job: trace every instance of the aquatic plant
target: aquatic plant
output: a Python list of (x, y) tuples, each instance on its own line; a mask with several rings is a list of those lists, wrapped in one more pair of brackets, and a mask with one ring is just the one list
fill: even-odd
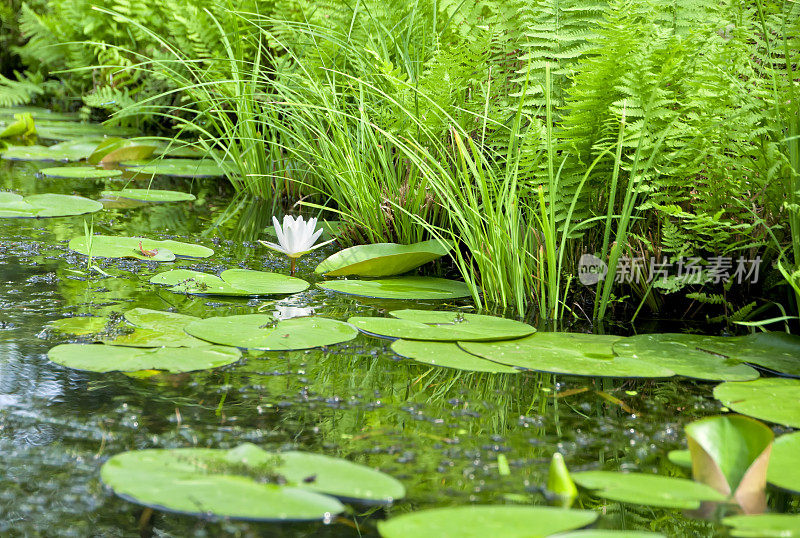
[(289, 215), (285, 215), (282, 224), (273, 216), (274, 229), (278, 240), (278, 244), (266, 241), (258, 241), (263, 245), (271, 249), (284, 254), (290, 258), (290, 275), (294, 276), (296, 267), (296, 260), (303, 255), (334, 241), (334, 239), (314, 245), (323, 232), (322, 228), (315, 231), (317, 219), (312, 217), (306, 222), (301, 215), (294, 218)]

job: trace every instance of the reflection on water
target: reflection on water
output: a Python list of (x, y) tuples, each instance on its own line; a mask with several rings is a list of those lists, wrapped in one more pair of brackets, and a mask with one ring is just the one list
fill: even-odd
[[(0, 535), (72, 535), (135, 536), (142, 509), (110, 494), (99, 482), (99, 467), (110, 455), (130, 449), (197, 446), (227, 448), (248, 440), (267, 448), (295, 448), (321, 452), (374, 466), (402, 480), (409, 492), (409, 500), (383, 510), (354, 507), (353, 513), (328, 525), (272, 525), (203, 520), (157, 513), (146, 531), (159, 535), (376, 536), (375, 519), (424, 507), (477, 502), (545, 502), (541, 493), (552, 452), (561, 451), (572, 469), (609, 468), (674, 473), (665, 459), (666, 451), (681, 446), (683, 423), (718, 410), (707, 384), (666, 381), (600, 381), (538, 374), (488, 375), (433, 369), (402, 360), (388, 350), (388, 342), (364, 336), (329, 349), (297, 352), (247, 353), (242, 363), (216, 371), (138, 379), (121, 374), (100, 374), (72, 371), (47, 362), (47, 349), (68, 339), (44, 328), (47, 322), (68, 315), (120, 313), (134, 307), (169, 309), (199, 317), (265, 312), (283, 319), (315, 313), (338, 319), (410, 306), (406, 303), (339, 296), (313, 288), (288, 298), (238, 299), (182, 296), (148, 284), (151, 275), (168, 267), (186, 267), (210, 273), (232, 267), (287, 272), (287, 259), (254, 243), (270, 223), (271, 205), (220, 197), (221, 185), (213, 181), (161, 180), (152, 187), (192, 190), (198, 202), (108, 210), (90, 217), (96, 233), (166, 237), (199, 242), (218, 251), (212, 259), (159, 265), (152, 262), (94, 260), (108, 276), (86, 272), (86, 259), (67, 250), (66, 241), (83, 233), (83, 216), (39, 221), (0, 219), (0, 475)], [(669, 535), (711, 535), (709, 524), (687, 520), (677, 512), (608, 504), (603, 525), (619, 528), (660, 530)], [(32, 192), (76, 193), (97, 198), (106, 181), (34, 179), (36, 164), (0, 162), (0, 188)], [(313, 267), (336, 248), (331, 246), (300, 259), (297, 275), (314, 282)], [(625, 410), (598, 396), (598, 389), (625, 399)], [(513, 472), (500, 476), (497, 455), (504, 453)], [(599, 503), (583, 496), (579, 503), (589, 508)], [(412, 306), (432, 309), (436, 302), (421, 302)], [(107, 181), (119, 189), (130, 179)]]

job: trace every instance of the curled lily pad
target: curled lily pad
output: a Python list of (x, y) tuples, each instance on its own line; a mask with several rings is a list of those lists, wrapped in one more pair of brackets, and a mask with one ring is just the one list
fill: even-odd
[(614, 344), (613, 349), (616, 354), (624, 358), (641, 360), (667, 368), (681, 376), (705, 380), (744, 381), (755, 379), (759, 376), (757, 371), (741, 362), (705, 349), (705, 337), (695, 335), (666, 333), (641, 335), (625, 338)]
[(519, 369), (490, 361), (466, 352), (451, 342), (440, 342), (405, 340), (395, 340), (390, 347), (397, 354), (414, 360), (421, 363), (447, 368), (478, 372), (505, 373), (520, 373)]
[(156, 145), (143, 144), (134, 140), (128, 140), (120, 138), (109, 138), (98, 145), (88, 158), (89, 164), (110, 163), (117, 163), (123, 161), (127, 161), (145, 159), (151, 156), (156, 148)]
[(722, 523), (733, 528), (730, 532), (731, 537), (748, 538), (795, 538), (800, 537), (800, 514), (759, 514), (757, 515), (742, 515), (730, 516), (723, 519)]
[(103, 191), (101, 195), (112, 200), (119, 199), (129, 199), (150, 202), (167, 202), (192, 201), (196, 199), (193, 194), (169, 190), (145, 189), (134, 189), (130, 188), (116, 191)]
[(54, 194), (38, 194), (25, 197), (11, 193), (0, 192), (0, 218), (37, 218), (71, 216), (95, 212), (100, 210), (104, 207), (98, 202), (78, 196)]
[(156, 348), (152, 349), (96, 344), (62, 344), (48, 350), (48, 358), (53, 362), (73, 369), (100, 372), (109, 372), (113, 371), (132, 372), (144, 370), (163, 370), (175, 373), (209, 369), (231, 364), (238, 361), (241, 355), (237, 348), (210, 345), (201, 347), (171, 348)]
[(315, 272), (324, 273), (330, 276), (341, 276), (350, 275), (372, 277), (381, 277), (399, 275), (417, 268), (426, 263), (446, 255), (448, 251), (438, 240), (430, 240), (408, 245), (403, 245), (392, 243), (381, 243), (355, 246), (343, 250), (329, 257), (317, 266)]
[(764, 378), (745, 382), (726, 382), (715, 387), (713, 393), (715, 398), (734, 411), (763, 420), (797, 428), (800, 428), (800, 380), (780, 378)]
[(336, 344), (350, 340), (357, 336), (358, 331), (347, 323), (317, 316), (310, 317), (294, 318), (274, 323), (272, 316), (259, 314), (248, 314), (232, 316), (207, 318), (187, 325), (185, 331), (191, 335), (213, 343), (250, 349), (271, 350), (291, 350), (306, 349)]
[[(69, 248), (81, 254), (104, 258), (130, 258), (155, 261), (171, 261), (176, 256), (194, 258), (206, 258), (213, 255), (214, 251), (207, 247), (169, 240), (160, 241), (137, 237), (130, 237), (95, 235), (91, 239), (91, 252), (90, 254), (86, 236), (74, 237), (68, 244)], [(158, 254), (169, 252), (172, 256), (166, 259)]]
[(783, 435), (774, 441), (768, 470), (767, 479), (770, 484), (785, 490), (796, 494), (800, 494), (800, 431)]
[(543, 536), (587, 526), (596, 520), (599, 513), (587, 510), (572, 510), (552, 507), (503, 505), (469, 505), (454, 507), (429, 509), (401, 515), (378, 523), (379, 534), (384, 538), (485, 538), (499, 536), (506, 538), (528, 538), (532, 536)]
[(611, 346), (623, 338), (615, 336), (554, 332), (539, 332), (533, 335), (517, 340), (498, 342), (459, 342), (459, 346), (468, 352), (499, 363), (531, 370), (570, 375), (606, 377), (621, 377), (632, 378), (639, 377), (652, 378), (669, 377), (674, 375), (673, 371), (657, 364), (641, 360), (615, 356)]
[(303, 280), (297, 278), (275, 273), (238, 269), (231, 269), (224, 271), (218, 276), (190, 270), (180, 269), (157, 274), (150, 279), (151, 283), (171, 286), (171, 291), (196, 295), (251, 296), (298, 293), (308, 288), (309, 284)]
[(97, 317), (93, 316), (89, 317), (83, 316), (79, 317), (72, 317), (55, 320), (49, 323), (48, 326), (62, 333), (81, 336), (100, 333), (104, 331), (110, 319), (106, 317)]
[(203, 160), (164, 158), (151, 161), (152, 162), (131, 161), (120, 164), (142, 175), (164, 175), (178, 177), (194, 178), (211, 177), (219, 177), (225, 175), (226, 172), (213, 161)]
[(69, 179), (101, 179), (121, 176), (124, 173), (120, 170), (98, 168), (91, 166), (64, 166), (60, 167), (52, 167), (39, 170), (39, 174), (45, 177)]
[(250, 444), (244, 444), (230, 450), (192, 448), (165, 450), (156, 449), (127, 452), (112, 457), (101, 469), (101, 478), (117, 494), (129, 500), (158, 509), (204, 516), (210, 514), (227, 518), (269, 521), (276, 520), (328, 520), (345, 509), (335, 497), (368, 502), (387, 503), (404, 496), (404, 487), (393, 478), (370, 468), (341, 459), (302, 452), (271, 453)]
[(515, 339), (532, 334), (537, 330), (530, 325), (514, 320), (493, 316), (453, 312), (414, 310), (396, 310), (390, 313), (395, 318), (367, 317), (352, 317), (347, 321), (366, 333), (383, 337), (438, 341), (479, 341)]
[(640, 473), (627, 473), (604, 471), (585, 471), (571, 474), (573, 479), (580, 486), (591, 490), (600, 497), (621, 502), (668, 508), (697, 509), (703, 501), (722, 502), (726, 501), (726, 496), (718, 492), (708, 485), (686, 479)]
[(466, 297), (470, 295), (470, 290), (465, 283), (446, 279), (430, 277), (396, 277), (387, 279), (371, 280), (335, 280), (325, 281), (316, 285), (320, 288), (346, 294), (366, 297), (388, 299), (404, 299), (423, 300), (448, 299)]

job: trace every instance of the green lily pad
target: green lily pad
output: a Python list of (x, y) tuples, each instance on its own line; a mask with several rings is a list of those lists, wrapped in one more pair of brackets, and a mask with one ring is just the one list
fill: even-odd
[(118, 345), (132, 347), (197, 347), (208, 346), (207, 342), (193, 337), (187, 334), (184, 329), (188, 324), (201, 319), (197, 317), (162, 311), (139, 308), (135, 308), (124, 313), (125, 319), (136, 327), (133, 332), (121, 335), (111, 339), (105, 339), (101, 342), (110, 345)]
[(537, 330), (530, 325), (514, 320), (494, 316), (436, 311), (412, 310), (408, 309), (389, 312), (397, 319), (376, 317), (352, 317), (347, 321), (366, 333), (383, 337), (438, 341), (474, 341), (505, 340), (523, 337), (533, 333)]
[(335, 280), (325, 281), (316, 285), (322, 289), (351, 295), (387, 299), (410, 299), (417, 300), (448, 299), (466, 297), (470, 295), (470, 289), (465, 283), (446, 279), (430, 277), (396, 277), (387, 279), (371, 280)]
[(487, 538), (491, 537), (518, 538), (544, 537), (551, 534), (584, 527), (595, 521), (599, 513), (587, 510), (574, 510), (551, 507), (507, 505), (468, 505), (454, 507), (429, 509), (406, 514), (383, 521), (378, 522), (379, 533), (384, 538)]
[(763, 420), (797, 428), (800, 428), (800, 380), (781, 378), (764, 378), (745, 382), (725, 382), (715, 387), (713, 393), (715, 398), (734, 411)]
[(371, 277), (380, 277), (400, 275), (447, 254), (448, 249), (444, 247), (436, 240), (430, 240), (408, 245), (403, 245), (392, 243), (381, 243), (355, 246), (343, 250), (329, 257), (318, 265), (314, 272), (335, 276), (353, 275)]
[(730, 516), (723, 519), (722, 523), (731, 527), (730, 535), (733, 537), (748, 538), (800, 538), (800, 514), (758, 514), (756, 515), (742, 515)]
[(328, 520), (345, 509), (334, 496), (366, 502), (388, 503), (405, 495), (404, 487), (393, 478), (370, 468), (341, 459), (301, 452), (270, 453), (250, 444), (244, 444), (230, 450), (192, 448), (165, 450), (154, 449), (126, 452), (112, 457), (101, 469), (101, 479), (123, 498), (157, 509), (202, 516), (212, 515), (229, 518), (267, 521), (278, 520)]
[(164, 175), (178, 177), (194, 178), (211, 177), (219, 177), (225, 175), (226, 172), (213, 161), (207, 160), (178, 159), (170, 158), (164, 158), (145, 163), (146, 162), (136, 161), (122, 162), (121, 165), (130, 169), (140, 174), (153, 175)]
[(127, 321), (135, 326), (143, 328), (159, 330), (183, 330), (189, 324), (202, 318), (171, 312), (155, 310), (143, 308), (135, 308), (125, 312), (124, 316)]
[(0, 139), (5, 138), (12, 138), (17, 137), (26, 138), (36, 135), (36, 130), (33, 117), (30, 113), (14, 114), (14, 121), (6, 125), (0, 122)]
[(2, 152), (1, 158), (9, 160), (32, 161), (62, 161), (66, 162), (83, 160), (87, 158), (96, 146), (98, 139), (94, 138), (65, 142), (50, 146), (33, 145), (29, 146), (12, 146)]
[(667, 456), (670, 462), (680, 467), (691, 470), (692, 465), (691, 454), (688, 449), (679, 449), (668, 452)]
[(223, 317), (213, 317), (194, 322), (186, 326), (186, 332), (193, 336), (218, 344), (250, 349), (271, 350), (299, 350), (331, 345), (351, 340), (357, 336), (358, 331), (347, 323), (317, 316), (309, 317), (295, 318), (274, 323), (272, 316), (259, 314), (247, 314)]
[(782, 332), (761, 332), (739, 337), (698, 337), (697, 347), (710, 352), (719, 354), (738, 361), (754, 364), (769, 370), (792, 376), (800, 376), (800, 337)]
[(241, 269), (230, 269), (222, 272), (220, 276), (182, 269), (178, 269), (157, 274), (150, 279), (151, 283), (171, 286), (170, 291), (195, 295), (248, 296), (254, 296), (298, 293), (308, 288), (309, 284), (303, 280), (282, 274)]
[(745, 381), (758, 378), (758, 371), (738, 361), (707, 350), (703, 347), (706, 337), (684, 334), (663, 333), (632, 336), (619, 341), (613, 345), (614, 352), (621, 357), (641, 360), (670, 369), (680, 376), (713, 381)]
[(104, 331), (110, 319), (106, 317), (91, 317), (81, 316), (79, 317), (72, 317), (55, 320), (50, 322), (48, 326), (62, 333), (81, 336), (100, 333)]
[[(130, 258), (154, 261), (170, 261), (176, 256), (194, 258), (206, 258), (213, 255), (214, 251), (207, 247), (169, 240), (162, 241), (136, 237), (128, 237), (96, 235), (91, 237), (91, 253), (92, 257), (109, 258)], [(68, 245), (70, 249), (87, 256), (90, 254), (86, 236), (72, 238)], [(167, 252), (173, 255), (164, 259), (158, 255)]]
[(572, 478), (578, 485), (591, 490), (599, 497), (620, 502), (667, 508), (688, 509), (698, 509), (701, 502), (707, 501), (722, 502), (726, 500), (725, 496), (707, 485), (687, 479), (640, 473), (628, 473), (604, 471), (585, 471), (572, 473)]
[(653, 378), (670, 377), (674, 375), (673, 371), (657, 364), (641, 360), (614, 356), (612, 349), (614, 343), (620, 341), (623, 337), (574, 333), (549, 332), (540, 332), (518, 340), (499, 342), (459, 342), (459, 346), (469, 353), (503, 364), (531, 370), (569, 375), (605, 377), (638, 378)]
[(98, 202), (78, 196), (54, 194), (38, 194), (25, 197), (7, 192), (0, 192), (0, 218), (37, 218), (71, 216), (95, 212), (100, 210), (104, 207)]
[(103, 191), (102, 196), (113, 199), (129, 199), (150, 202), (167, 202), (192, 201), (196, 199), (193, 194), (169, 190), (145, 189), (137, 189), (127, 188), (116, 191)]
[(776, 439), (773, 445), (767, 476), (767, 481), (771, 484), (777, 487), (796, 494), (800, 494), (800, 431), (783, 435)]
[(477, 372), (506, 373), (521, 373), (519, 369), (490, 361), (466, 352), (451, 342), (438, 342), (407, 340), (398, 339), (392, 343), (391, 348), (397, 354), (414, 360), (421, 363), (447, 368)]
[(54, 121), (74, 121), (80, 118), (76, 113), (57, 113), (45, 108), (29, 106), (21, 106), (19, 107), (0, 107), (0, 117), (12, 117), (16, 114), (31, 114), (32, 118)]
[(590, 529), (583, 531), (566, 532), (563, 534), (551, 534), (549, 538), (668, 538), (659, 532), (635, 531), (616, 531), (604, 529)]
[(55, 167), (40, 169), (38, 173), (45, 177), (68, 179), (101, 179), (121, 176), (123, 173), (121, 170), (97, 168), (92, 166), (65, 166), (61, 167)]
[(118, 138), (110, 138), (99, 144), (88, 158), (89, 164), (110, 163), (117, 163), (123, 161), (128, 161), (146, 159), (152, 155), (156, 148), (154, 145), (143, 144), (137, 141)]
[(62, 344), (48, 350), (48, 358), (53, 362), (73, 369), (97, 372), (109, 372), (113, 371), (132, 372), (143, 370), (163, 370), (175, 373), (209, 369), (231, 364), (238, 361), (241, 355), (239, 350), (231, 347), (210, 345), (202, 347), (152, 348), (154, 349), (96, 344)]
[(101, 138), (109, 136), (127, 136), (135, 133), (135, 129), (119, 127), (112, 127), (94, 123), (55, 121), (47, 119), (37, 120), (37, 131), (40, 138), (55, 140), (71, 140), (82, 137), (90, 137)]

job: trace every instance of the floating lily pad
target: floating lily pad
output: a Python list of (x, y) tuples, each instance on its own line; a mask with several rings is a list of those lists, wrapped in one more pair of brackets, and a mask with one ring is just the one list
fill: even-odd
[(241, 269), (231, 269), (224, 271), (218, 276), (190, 270), (179, 269), (157, 274), (150, 279), (151, 283), (173, 286), (169, 290), (179, 293), (198, 295), (251, 296), (298, 293), (308, 288), (309, 284), (303, 280), (282, 274)]
[(83, 316), (79, 317), (72, 317), (55, 320), (49, 323), (48, 326), (62, 333), (80, 336), (95, 334), (103, 332), (109, 321), (108, 317), (90, 317)]
[[(111, 258), (130, 258), (154, 261), (170, 261), (176, 256), (194, 258), (206, 258), (213, 255), (214, 251), (207, 247), (169, 240), (159, 241), (145, 238), (96, 235), (91, 237), (91, 253), (92, 257)], [(82, 236), (71, 239), (68, 245), (70, 249), (87, 256), (90, 254), (86, 237)], [(159, 255), (168, 252), (173, 256), (166, 259)]]
[(158, 509), (201, 516), (213, 515), (228, 518), (266, 521), (281, 520), (328, 520), (345, 509), (335, 496), (369, 502), (388, 503), (405, 495), (403, 485), (391, 477), (367, 467), (336, 458), (301, 452), (269, 453), (249, 443), (230, 450), (190, 448), (167, 450), (152, 449), (127, 452), (114, 456), (102, 466), (101, 475), (104, 482), (123, 498)]
[(713, 393), (715, 398), (734, 411), (763, 420), (797, 428), (800, 428), (800, 380), (781, 378), (763, 378), (747, 382), (726, 382), (715, 387)]
[(795, 538), (800, 537), (800, 514), (759, 514), (757, 515), (737, 515), (724, 518), (722, 523), (731, 527), (730, 535), (734, 537), (747, 538)]
[(800, 431), (780, 436), (774, 442), (770, 459), (767, 477), (768, 482), (777, 487), (796, 494), (800, 494)]
[(530, 325), (514, 320), (493, 316), (450, 312), (415, 310), (400, 310), (389, 313), (396, 318), (366, 317), (353, 316), (347, 321), (367, 334), (391, 338), (400, 338), (418, 340), (445, 341), (474, 341), (505, 340), (523, 337), (533, 333), (537, 330)]
[(41, 169), (39, 172), (42, 176), (53, 178), (74, 179), (101, 179), (121, 176), (124, 173), (120, 170), (98, 168), (90, 166), (64, 166), (62, 167), (54, 167)]
[(0, 218), (37, 218), (71, 216), (96, 212), (103, 208), (101, 203), (78, 196), (54, 194), (38, 194), (25, 197), (7, 192), (0, 192)]
[(136, 327), (133, 332), (120, 335), (112, 339), (101, 340), (106, 344), (133, 347), (200, 347), (209, 345), (206, 341), (195, 338), (187, 334), (184, 329), (189, 323), (200, 320), (200, 318), (175, 313), (138, 308), (127, 311), (124, 315), (127, 321)]
[(700, 344), (704, 338), (693, 335), (664, 333), (632, 336), (619, 341), (613, 345), (614, 352), (621, 357), (645, 361), (674, 371), (677, 375), (704, 380), (745, 381), (758, 378), (758, 371), (736, 360), (705, 350)]
[(418, 362), (435, 366), (478, 372), (505, 373), (521, 373), (519, 369), (490, 361), (466, 352), (451, 342), (438, 342), (407, 340), (397, 340), (392, 343), (391, 348), (397, 354), (414, 360)]
[(45, 108), (29, 106), (21, 106), (19, 107), (0, 107), (0, 117), (7, 116), (13, 117), (16, 114), (31, 114), (32, 118), (54, 121), (73, 121), (79, 118), (76, 113), (57, 113)]
[(467, 352), (499, 363), (526, 369), (567, 375), (634, 378), (639, 377), (651, 378), (670, 377), (674, 375), (673, 371), (657, 364), (641, 360), (614, 356), (611, 346), (623, 338), (615, 336), (597, 335), (577, 333), (547, 332), (539, 332), (533, 335), (518, 340), (498, 342), (459, 342), (459, 346)]
[(99, 144), (88, 158), (88, 162), (92, 164), (107, 163), (117, 163), (123, 161), (127, 161), (145, 159), (151, 156), (156, 148), (155, 145), (144, 144), (134, 140), (129, 140), (118, 138), (110, 138)]
[(153, 175), (164, 175), (178, 177), (194, 178), (209, 177), (219, 177), (225, 175), (225, 171), (217, 165), (214, 161), (206, 160), (177, 159), (171, 158), (165, 158), (151, 161), (147, 163), (137, 161), (125, 162), (121, 163), (122, 166), (127, 167), (140, 174)]
[(98, 139), (93, 138), (85, 140), (80, 140), (65, 142), (51, 146), (32, 145), (30, 146), (12, 146), (2, 152), (0, 156), (4, 159), (26, 161), (62, 161), (66, 162), (82, 160), (87, 158), (91, 153), (98, 143)]
[(103, 191), (102, 196), (113, 199), (129, 199), (150, 202), (168, 202), (191, 201), (197, 199), (193, 194), (169, 190), (143, 189), (135, 189), (129, 188), (116, 191)]
[(505, 538), (529, 538), (533, 536), (543, 536), (587, 526), (596, 520), (598, 516), (597, 512), (586, 510), (574, 510), (550, 507), (505, 505), (468, 505), (455, 507), (429, 509), (406, 514), (383, 521), (378, 522), (379, 533), (384, 538), (486, 538), (498, 536)]
[(446, 279), (430, 277), (395, 277), (386, 279), (374, 280), (335, 280), (325, 281), (316, 285), (320, 288), (346, 294), (373, 298), (426, 300), (437, 299), (448, 299), (466, 297), (470, 295), (470, 290), (465, 283)]
[(238, 349), (229, 347), (209, 345), (204, 347), (168, 348), (157, 348), (151, 349), (134, 347), (112, 346), (101, 344), (62, 344), (48, 350), (48, 358), (53, 362), (73, 369), (97, 372), (109, 372), (114, 371), (131, 372), (143, 370), (163, 370), (175, 373), (209, 369), (231, 364), (238, 361), (241, 355)]
[(769, 370), (792, 376), (800, 377), (800, 337), (782, 332), (761, 332), (739, 337), (697, 337), (696, 347), (738, 361), (754, 364)]
[(289, 319), (275, 323), (271, 316), (259, 314), (248, 314), (232, 316), (207, 318), (190, 324), (184, 329), (191, 335), (213, 343), (251, 349), (270, 350), (298, 350), (331, 345), (351, 340), (357, 336), (358, 330), (343, 322), (316, 316)]
[(640, 473), (627, 473), (604, 471), (584, 471), (570, 474), (578, 485), (591, 490), (600, 497), (621, 502), (667, 508), (698, 509), (701, 502), (707, 501), (722, 502), (726, 500), (725, 496), (707, 485), (687, 479)]
[(183, 330), (189, 324), (202, 318), (171, 312), (155, 310), (143, 308), (135, 308), (125, 312), (124, 316), (126, 320), (135, 326), (148, 329), (167, 330)]
[(448, 249), (444, 247), (436, 240), (431, 240), (409, 245), (403, 245), (392, 243), (381, 243), (355, 246), (343, 250), (329, 257), (317, 266), (315, 273), (324, 273), (330, 276), (340, 276), (351, 275), (371, 277), (380, 277), (400, 275), (447, 254)]
[(54, 121), (47, 119), (37, 121), (37, 130), (39, 137), (54, 140), (72, 140), (81, 137), (94, 137), (99, 138), (109, 136), (123, 136), (135, 134), (136, 130), (129, 128), (104, 126), (100, 124), (90, 123), (58, 121)]

